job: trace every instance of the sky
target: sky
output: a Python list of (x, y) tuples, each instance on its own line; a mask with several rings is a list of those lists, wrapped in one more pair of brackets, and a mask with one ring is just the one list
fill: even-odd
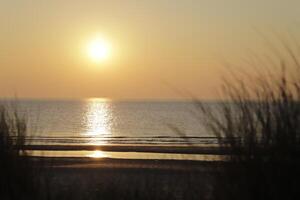
[[(224, 62), (239, 62), (249, 49), (255, 52), (259, 53), (264, 51), (263, 43), (258, 32), (269, 34), (270, 30), (279, 30), (279, 32), (300, 34), (300, 0), (294, 0), (157, 0), (113, 0), (107, 1), (93, 0), (0, 0), (0, 97), (7, 97), (14, 96), (30, 98), (89, 98), (93, 97), (119, 99), (178, 99), (188, 97), (180, 91), (186, 91), (202, 99), (217, 99), (221, 78), (228, 69)], [(93, 61), (87, 54), (87, 46), (90, 42), (99, 37), (109, 44), (109, 56), (105, 59), (98, 62)]]

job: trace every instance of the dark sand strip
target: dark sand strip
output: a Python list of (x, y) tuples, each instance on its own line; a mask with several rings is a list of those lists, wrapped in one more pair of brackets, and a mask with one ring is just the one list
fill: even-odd
[(221, 150), (217, 147), (195, 146), (181, 145), (183, 146), (161, 145), (27, 145), (20, 147), (24, 150), (34, 150), (69, 151), (91, 151), (98, 150), (102, 151), (119, 152), (138, 152), (161, 153), (173, 153), (194, 154), (200, 154), (221, 155), (225, 155), (229, 153), (225, 149)]
[(38, 158), (34, 158), (38, 164), (42, 159), (43, 166), (59, 169), (71, 169), (92, 170), (90, 169), (97, 170), (95, 169), (102, 170), (129, 170), (134, 171), (139, 170), (137, 171), (144, 170), (152, 170), (181, 171), (210, 171), (223, 162), (217, 162), (195, 161), (188, 161), (180, 160), (182, 161), (174, 160), (155, 160), (133, 159), (121, 159), (101, 158), (97, 159), (85, 158), (49, 158), (42, 157)]

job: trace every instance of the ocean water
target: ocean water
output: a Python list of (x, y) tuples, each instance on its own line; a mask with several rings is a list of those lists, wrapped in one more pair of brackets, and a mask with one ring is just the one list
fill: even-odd
[(7, 101), (1, 100), (0, 103), (17, 109), (22, 116), (25, 116), (28, 122), (28, 135), (26, 141), (30, 144), (70, 145), (89, 145), (112, 144), (159, 144), (174, 145), (191, 143), (200, 145), (207, 144), (212, 144), (216, 142), (215, 137), (207, 132), (203, 125), (200, 113), (193, 102), (189, 101), (118, 101), (102, 99), (68, 100), (24, 100), (20, 99), (16, 101)]

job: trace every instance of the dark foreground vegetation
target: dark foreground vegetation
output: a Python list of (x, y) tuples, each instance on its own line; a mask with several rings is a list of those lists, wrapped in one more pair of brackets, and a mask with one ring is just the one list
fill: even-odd
[[(210, 108), (200, 103), (198, 104), (200, 109), (205, 115), (205, 126), (219, 138), (220, 147), (229, 151), (228, 162), (220, 168), (216, 174), (216, 181), (213, 186), (214, 190), (214, 199), (298, 199), (300, 196), (299, 184), (300, 172), (300, 58), (299, 45), (293, 48), (285, 42), (282, 42), (283, 46), (281, 54), (276, 54), (276, 58), (270, 61), (266, 58), (255, 57), (257, 63), (261, 63), (257, 67), (259, 73), (255, 77), (245, 73), (233, 77), (232, 81), (225, 81), (223, 88), (223, 92), (227, 101), (221, 102), (216, 112), (215, 108)], [(262, 64), (266, 61), (271, 64), (269, 68)]]
[(22, 118), (20, 118), (17, 112), (9, 113), (5, 107), (0, 107), (0, 162), (0, 199), (31, 199), (36, 193), (37, 186), (37, 182), (32, 179), (36, 178), (35, 173), (30, 166), (28, 158), (21, 156), (22, 150), (17, 147), (24, 144), (26, 133), (26, 121)]

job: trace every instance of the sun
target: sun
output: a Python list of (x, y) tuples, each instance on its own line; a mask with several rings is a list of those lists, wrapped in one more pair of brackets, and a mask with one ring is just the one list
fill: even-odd
[(87, 48), (87, 53), (89, 58), (93, 61), (97, 62), (106, 60), (110, 56), (111, 50), (109, 42), (101, 38), (94, 38), (88, 43)]

